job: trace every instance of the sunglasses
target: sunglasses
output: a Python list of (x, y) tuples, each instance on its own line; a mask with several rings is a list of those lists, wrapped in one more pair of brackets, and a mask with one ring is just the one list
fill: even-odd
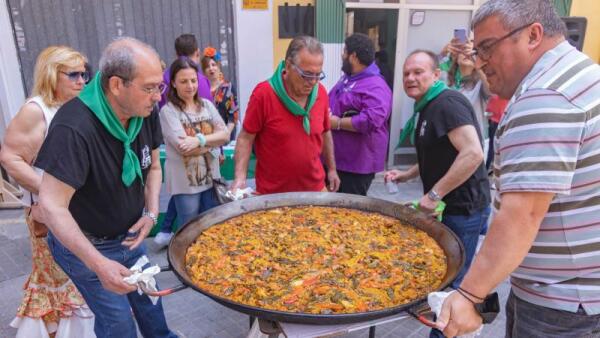
[(317, 74), (306, 72), (301, 69), (296, 65), (292, 63), (292, 66), (304, 80), (308, 82), (315, 81), (319, 81), (323, 80), (325, 77), (324, 71)]
[(81, 72), (76, 71), (72, 72), (62, 72), (61, 70), (61, 73), (66, 74), (70, 81), (76, 82), (80, 77), (87, 83), (88, 82), (90, 78), (90, 74), (89, 73), (85, 71)]

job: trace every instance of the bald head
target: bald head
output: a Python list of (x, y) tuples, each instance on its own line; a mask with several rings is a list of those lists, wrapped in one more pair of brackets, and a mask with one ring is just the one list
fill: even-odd
[(99, 69), (101, 73), (101, 84), (105, 90), (108, 86), (108, 82), (111, 77), (116, 76), (120, 78), (125, 82), (130, 82), (135, 78), (137, 70), (143, 64), (152, 68), (156, 67), (160, 68), (160, 59), (158, 53), (149, 45), (141, 41), (131, 37), (122, 37), (114, 40), (106, 47), (101, 55)]

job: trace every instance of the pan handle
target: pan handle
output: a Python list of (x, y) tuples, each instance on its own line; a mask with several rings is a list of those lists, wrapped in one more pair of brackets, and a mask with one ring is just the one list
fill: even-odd
[(416, 319), (426, 326), (433, 328), (437, 328), (434, 321), (434, 313), (431, 309), (426, 301), (421, 304), (415, 306), (409, 309), (408, 308), (408, 313), (412, 315)]
[[(183, 284), (180, 284), (170, 288), (156, 291), (149, 290), (141, 283), (138, 284), (143, 293), (147, 294), (148, 296), (152, 296), (159, 297), (166, 296), (171, 294), (182, 290), (187, 288), (187, 286)], [(160, 272), (168, 271), (172, 271), (171, 267), (169, 266), (162, 266), (164, 267), (160, 267)]]

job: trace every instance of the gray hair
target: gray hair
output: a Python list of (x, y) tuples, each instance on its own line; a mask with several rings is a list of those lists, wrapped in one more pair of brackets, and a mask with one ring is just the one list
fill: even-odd
[(497, 15), (504, 28), (508, 30), (512, 30), (525, 25), (537, 22), (543, 26), (544, 36), (551, 37), (561, 35), (566, 36), (566, 26), (559, 16), (550, 0), (488, 0), (481, 5), (474, 15), (472, 25), (473, 28), (489, 17)]
[(314, 54), (318, 54), (323, 55), (323, 47), (321, 43), (316, 38), (308, 36), (298, 36), (293, 39), (290, 43), (286, 52), (285, 59), (290, 60), (295, 64), (299, 63), (297, 62), (298, 55), (302, 50), (307, 49), (309, 53)]
[(108, 87), (108, 82), (111, 77), (116, 76), (122, 79), (126, 83), (134, 79), (136, 71), (135, 55), (140, 53), (141, 49), (145, 49), (153, 53), (158, 57), (158, 54), (153, 47), (141, 41), (131, 37), (120, 37), (113, 40), (104, 50), (101, 56), (99, 64), (99, 69), (101, 73), (101, 82), (102, 88), (106, 90)]

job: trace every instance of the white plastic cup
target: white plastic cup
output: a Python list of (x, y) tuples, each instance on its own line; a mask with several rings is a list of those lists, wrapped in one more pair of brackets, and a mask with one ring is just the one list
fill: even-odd
[(389, 195), (390, 194), (395, 194), (399, 192), (399, 189), (396, 183), (392, 181), (389, 181), (385, 183), (386, 189)]

